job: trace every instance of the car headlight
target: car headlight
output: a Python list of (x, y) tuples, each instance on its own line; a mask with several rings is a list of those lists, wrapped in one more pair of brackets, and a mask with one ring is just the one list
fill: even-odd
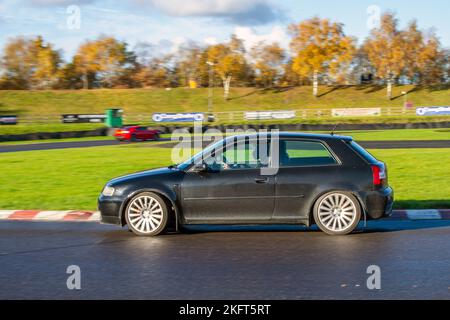
[(114, 194), (115, 190), (113, 187), (105, 186), (102, 192), (102, 195), (110, 197), (111, 196)]

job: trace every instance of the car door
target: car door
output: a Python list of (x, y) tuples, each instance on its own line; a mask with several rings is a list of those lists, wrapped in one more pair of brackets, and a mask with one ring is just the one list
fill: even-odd
[(142, 127), (138, 127), (136, 130), (136, 137), (141, 140), (145, 140), (146, 138), (146, 129)]
[(151, 130), (146, 129), (146, 139), (154, 139), (154, 132)]
[[(203, 222), (214, 223), (226, 223), (262, 222), (271, 220), (275, 203), (275, 176), (261, 176), (261, 162), (254, 151), (250, 149), (253, 144), (248, 141), (243, 145), (234, 141), (216, 154), (214, 162), (207, 165), (209, 172), (195, 172), (190, 170), (186, 173), (181, 185), (181, 197), (183, 209), (183, 214), (188, 223), (199, 223)], [(217, 159), (225, 159), (223, 164), (217, 162)], [(242, 161), (244, 156), (246, 160)]]
[(315, 198), (327, 184), (331, 183), (335, 180), (340, 178), (340, 161), (331, 151), (327, 145), (320, 141), (316, 141), (292, 139), (281, 139), (279, 146), (279, 169), (276, 178), (276, 202), (273, 216), (274, 220), (304, 219), (308, 218), (311, 205)]
[(146, 140), (150, 139), (150, 133), (148, 129), (146, 128), (141, 128), (141, 135), (143, 140)]

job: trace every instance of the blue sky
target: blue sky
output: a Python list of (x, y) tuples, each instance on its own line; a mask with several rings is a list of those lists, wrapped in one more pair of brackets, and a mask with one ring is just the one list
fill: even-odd
[[(3, 46), (7, 39), (19, 35), (43, 35), (45, 39), (53, 43), (64, 52), (66, 60), (72, 55), (80, 43), (87, 39), (92, 39), (102, 35), (112, 35), (129, 43), (131, 48), (138, 42), (152, 43), (156, 51), (169, 52), (186, 42), (192, 40), (202, 44), (226, 40), (232, 32), (244, 39), (248, 48), (259, 41), (279, 41), (286, 47), (289, 40), (286, 30), (287, 25), (317, 15), (344, 23), (346, 33), (358, 37), (360, 41), (366, 37), (370, 30), (370, 23), (378, 10), (383, 11), (390, 10), (396, 12), (403, 26), (413, 18), (417, 19), (422, 29), (435, 28), (444, 45), (450, 48), (450, 2), (446, 0), (412, 1), (402, 0), (393, 1), (381, 0), (346, 0), (342, 1), (322, 0), (287, 0), (283, 1), (269, 0), (138, 0), (122, 1), (100, 0), (0, 0), (0, 46)], [(74, 8), (80, 12), (80, 29), (73, 23), (76, 19)]]

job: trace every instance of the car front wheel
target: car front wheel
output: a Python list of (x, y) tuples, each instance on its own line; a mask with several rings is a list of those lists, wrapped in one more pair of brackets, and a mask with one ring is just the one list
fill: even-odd
[(149, 192), (144, 192), (133, 197), (127, 206), (125, 214), (126, 221), (131, 231), (138, 236), (156, 236), (165, 230), (168, 219), (168, 208), (163, 199), (157, 194)]
[(357, 226), (361, 217), (361, 209), (358, 200), (351, 193), (345, 192), (331, 192), (324, 195), (318, 199), (314, 207), (314, 212), (313, 212), (315, 221), (319, 228), (324, 232), (330, 235), (346, 235), (352, 232)]

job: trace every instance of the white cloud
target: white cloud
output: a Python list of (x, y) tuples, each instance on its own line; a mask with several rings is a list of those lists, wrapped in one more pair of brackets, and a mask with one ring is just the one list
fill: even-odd
[(135, 0), (138, 4), (149, 5), (170, 16), (187, 17), (216, 17), (223, 18), (230, 22), (243, 25), (264, 24), (283, 18), (283, 15), (276, 5), (270, 0), (248, 0), (244, 1), (240, 0)]
[(171, 53), (175, 53), (179, 48), (188, 42), (186, 38), (182, 37), (176, 37), (170, 40), (172, 44), (171, 50), (170, 48)]
[(288, 36), (284, 28), (280, 26), (274, 26), (269, 33), (261, 34), (256, 33), (254, 29), (249, 27), (235, 27), (234, 33), (237, 37), (243, 40), (245, 48), (248, 52), (257, 44), (260, 42), (264, 42), (270, 44), (275, 42), (279, 43), (281, 47), (287, 49), (289, 41)]
[(96, 0), (28, 0), (26, 1), (34, 5), (54, 6), (60, 6), (73, 5), (91, 3), (95, 1)]
[(207, 37), (203, 39), (203, 42), (207, 45), (215, 45), (219, 42), (218, 41), (216, 37)]
[(241, 12), (247, 11), (257, 4), (264, 3), (264, 0), (252, 0), (248, 1), (234, 0), (150, 0), (154, 6), (171, 15), (180, 16), (207, 16), (220, 15), (235, 14)]

